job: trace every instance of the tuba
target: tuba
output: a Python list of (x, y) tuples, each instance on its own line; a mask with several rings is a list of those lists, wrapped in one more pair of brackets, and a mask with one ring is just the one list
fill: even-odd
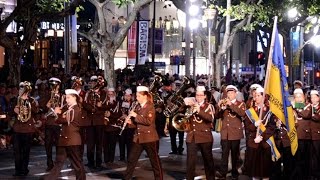
[(168, 104), (165, 108), (163, 112), (166, 117), (168, 117), (172, 116), (176, 114), (180, 107), (185, 105), (184, 100), (183, 96), (182, 98), (182, 93), (187, 89), (193, 85), (194, 85), (194, 81), (186, 76), (183, 79), (183, 81), (181, 87), (174, 93), (170, 96), (168, 100)]
[(160, 75), (156, 75), (155, 74), (154, 79), (149, 88), (150, 90), (151, 95), (152, 93), (153, 100), (155, 107), (159, 107), (163, 105), (164, 104), (164, 100), (161, 97), (158, 92), (158, 89), (163, 85), (162, 81), (162, 77)]
[[(52, 116), (56, 119), (58, 118), (57, 114), (54, 111), (55, 107), (59, 107), (60, 105), (60, 97), (59, 93), (57, 93), (59, 90), (60, 81), (58, 79), (54, 79), (52, 78), (49, 82), (51, 90), (50, 101), (49, 99), (50, 106), (48, 111), (45, 115), (45, 117)], [(63, 100), (62, 96), (61, 99), (61, 105), (63, 101)]]
[(189, 120), (192, 115), (194, 114), (193, 112), (194, 106), (188, 106), (188, 107), (185, 112), (186, 113), (178, 113), (175, 115), (174, 116), (172, 120), (172, 125), (176, 130), (181, 131), (189, 131), (190, 129), (190, 124)]
[(76, 89), (77, 87), (81, 87), (83, 85), (83, 81), (81, 77), (74, 76), (71, 78), (72, 84), (71, 89)]
[(31, 117), (31, 104), (29, 100), (27, 99), (22, 99), (22, 96), (31, 92), (32, 90), (32, 88), (30, 82), (26, 81), (20, 83), (19, 88), (20, 88), (19, 93), (17, 105), (19, 108), (18, 120), (22, 122), (27, 122)]

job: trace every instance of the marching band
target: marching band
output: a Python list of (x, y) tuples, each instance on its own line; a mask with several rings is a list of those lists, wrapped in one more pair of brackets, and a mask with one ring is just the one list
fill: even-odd
[[(53, 77), (43, 83), (37, 83), (37, 97), (33, 98), (30, 94), (32, 90), (31, 82), (21, 82), (19, 93), (14, 110), (16, 118), (13, 124), (14, 140), (15, 171), (14, 176), (26, 176), (29, 171), (28, 167), (31, 144), (34, 134), (37, 130), (36, 122), (43, 117), (44, 141), (47, 160), (47, 168), (48, 174), (44, 179), (56, 179), (67, 157), (76, 173), (76, 179), (86, 179), (84, 164), (89, 168), (101, 170), (102, 166), (114, 163), (117, 143), (119, 144), (120, 155), (119, 160), (127, 163), (127, 168), (124, 174), (123, 179), (132, 179), (137, 162), (144, 149), (150, 160), (155, 179), (164, 179), (161, 161), (159, 157), (159, 138), (166, 136), (168, 131), (170, 137), (172, 154), (183, 155), (185, 140), (187, 160), (185, 178), (190, 180), (195, 178), (195, 173), (198, 149), (201, 152), (206, 179), (227, 179), (229, 159), (231, 154), (231, 179), (238, 179), (240, 174), (245, 174), (253, 179), (320, 179), (320, 94), (318, 90), (311, 90), (309, 94), (305, 93), (300, 82), (295, 82), (295, 89), (293, 93), (292, 104), (298, 138), (298, 149), (296, 154), (292, 155), (290, 148), (290, 139), (287, 133), (287, 128), (278, 117), (271, 113), (269, 105), (268, 96), (264, 96), (264, 88), (258, 84), (251, 84), (250, 89), (250, 94), (246, 102), (239, 98), (239, 89), (233, 85), (226, 86), (220, 95), (216, 90), (210, 91), (204, 86), (198, 84), (186, 77), (180, 81), (170, 82), (159, 74), (155, 76), (149, 87), (145, 84), (137, 84), (136, 88), (132, 87), (121, 90), (110, 87), (102, 76), (92, 75), (89, 82), (89, 89), (85, 91), (84, 82), (80, 77), (72, 76), (69, 88), (62, 93), (61, 79)], [(219, 168), (215, 167), (212, 149), (214, 139), (212, 133), (220, 122), (219, 130), (221, 141), (221, 164)], [(239, 174), (240, 142), (245, 137), (246, 147), (243, 171)], [(83, 159), (86, 146), (87, 163)], [(274, 152), (276, 148), (281, 156), (277, 157)], [(179, 133), (179, 145), (176, 144), (176, 137)], [(53, 146), (57, 150), (53, 160)], [(7, 118), (0, 113), (0, 120)], [(45, 89), (47, 82), (50, 89)]]

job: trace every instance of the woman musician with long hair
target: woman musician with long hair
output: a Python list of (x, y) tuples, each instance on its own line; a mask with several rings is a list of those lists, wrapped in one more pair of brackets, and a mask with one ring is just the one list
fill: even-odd
[(55, 112), (58, 116), (57, 123), (62, 124), (60, 137), (59, 138), (57, 148), (57, 155), (55, 165), (48, 176), (44, 179), (54, 180), (57, 179), (65, 161), (68, 158), (72, 166), (75, 171), (77, 180), (82, 180), (86, 179), (85, 171), (82, 162), (80, 152), (81, 139), (80, 132), (81, 110), (78, 104), (80, 99), (77, 91), (73, 89), (65, 89), (66, 97), (66, 101), (69, 108), (63, 113), (61, 107), (56, 107)]
[(131, 118), (126, 118), (126, 122), (131, 126), (135, 126), (136, 128), (131, 149), (128, 160), (127, 168), (124, 179), (131, 179), (136, 165), (141, 154), (144, 149), (146, 151), (151, 163), (153, 169), (154, 175), (154, 179), (158, 179), (163, 180), (163, 174), (160, 160), (159, 156), (157, 152), (157, 142), (159, 139), (156, 129), (155, 124), (155, 109), (153, 104), (153, 100), (152, 96), (149, 92), (149, 88), (145, 86), (138, 86), (137, 89), (136, 98), (139, 104), (134, 110), (130, 111), (128, 116), (134, 118), (134, 120), (129, 119)]

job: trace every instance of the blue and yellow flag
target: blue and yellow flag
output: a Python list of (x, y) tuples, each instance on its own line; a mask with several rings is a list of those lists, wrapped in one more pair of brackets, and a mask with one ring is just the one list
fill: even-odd
[[(265, 93), (269, 95), (270, 111), (280, 119), (287, 129), (289, 138), (291, 143), (291, 151), (293, 155), (296, 153), (298, 146), (298, 141), (294, 118), (293, 111), (290, 101), (288, 100), (289, 94), (288, 90), (288, 86), (284, 64), (283, 55), (280, 43), (277, 27), (275, 22), (272, 38), (273, 43), (271, 43), (268, 66), (266, 74)], [(270, 59), (270, 58), (272, 58), (272, 63)]]
[[(273, 136), (272, 136), (267, 140), (266, 141), (269, 145), (271, 149), (272, 155), (272, 159), (273, 161), (277, 161), (281, 156), (281, 155), (276, 146), (275, 141)], [(257, 121), (259, 120), (259, 118), (257, 114), (253, 108), (252, 107), (247, 110), (246, 109), (246, 114), (253, 124)], [(266, 127), (262, 123), (259, 127), (260, 131), (259, 132), (261, 135), (265, 130), (266, 132)], [(264, 116), (269, 116), (269, 113), (268, 113)]]

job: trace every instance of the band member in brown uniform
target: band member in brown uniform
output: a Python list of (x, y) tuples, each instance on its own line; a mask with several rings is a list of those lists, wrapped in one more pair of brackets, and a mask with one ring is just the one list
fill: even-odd
[(294, 166), (294, 162), (293, 157), (291, 151), (290, 140), (287, 131), (286, 126), (282, 123), (280, 119), (275, 119), (276, 123), (276, 129), (274, 137), (276, 146), (281, 155), (280, 159), (277, 160), (274, 164), (272, 172), (273, 172), (272, 176), (276, 179), (286, 180), (293, 179), (292, 174)]
[[(261, 110), (262, 112), (261, 120), (254, 121), (250, 119), (248, 114), (244, 121), (245, 127), (249, 132), (249, 137), (247, 145), (248, 159), (245, 164), (246, 168), (247, 174), (255, 180), (260, 179), (266, 180), (270, 178), (272, 171), (272, 157), (271, 148), (267, 141), (270, 137), (274, 135), (276, 127), (275, 115), (269, 115), (269, 107), (268, 103), (263, 101), (264, 100), (263, 95), (264, 90), (262, 87), (256, 88), (255, 105), (253, 108), (258, 117)], [(266, 129), (263, 133), (259, 132), (257, 136), (257, 129), (262, 123)]]
[(295, 176), (299, 179), (306, 179), (310, 178), (310, 174), (311, 148), (312, 144), (311, 135), (311, 117), (312, 109), (311, 104), (305, 104), (305, 97), (302, 90), (298, 88), (294, 90), (294, 101), (293, 106), (296, 123), (297, 134), (298, 138), (298, 147), (297, 151), (295, 155), (295, 168), (294, 172), (296, 173)]
[(119, 100), (117, 102), (115, 90), (114, 88), (108, 88), (107, 95), (105, 117), (104, 141), (104, 145), (103, 149), (104, 153), (104, 162), (107, 163), (112, 163), (114, 162), (115, 152), (116, 145), (119, 132), (119, 128), (115, 126), (117, 122), (121, 115), (120, 104)]
[(19, 84), (20, 89), (19, 92), (18, 102), (13, 111), (17, 114), (17, 118), (13, 126), (14, 133), (13, 138), (13, 146), (15, 161), (15, 171), (14, 176), (26, 176), (29, 172), (28, 168), (29, 160), (30, 149), (32, 140), (33, 133), (35, 132), (34, 120), (34, 116), (38, 111), (38, 103), (31, 97), (29, 95), (32, 90), (31, 84), (26, 81)]
[(83, 102), (85, 98), (86, 92), (82, 89), (83, 83), (83, 81), (81, 77), (78, 77), (74, 76), (70, 79), (72, 80), (72, 85), (71, 89), (75, 89), (79, 95), (79, 102), (78, 104), (81, 110), (81, 114), (80, 129), (81, 141), (81, 145), (80, 150), (81, 158), (83, 158), (84, 150), (84, 146), (86, 143), (86, 129), (91, 125), (89, 120), (87, 120), (87, 112), (83, 107)]
[(211, 132), (212, 124), (214, 116), (214, 107), (205, 101), (206, 96), (205, 95), (205, 86), (198, 86), (196, 89), (196, 102), (193, 106), (193, 111), (194, 113), (189, 120), (190, 124), (190, 128), (186, 130), (187, 132), (186, 142), (187, 146), (187, 180), (193, 180), (195, 176), (195, 167), (197, 159), (197, 151), (200, 150), (204, 163), (205, 172), (207, 180), (211, 180), (215, 179), (215, 174), (214, 163), (213, 159), (212, 152), (213, 137)]
[[(161, 180), (163, 179), (163, 173), (159, 156), (157, 152), (157, 142), (159, 139), (156, 129), (155, 124), (155, 111), (153, 103), (153, 99), (149, 92), (149, 88), (144, 86), (138, 86), (137, 89), (136, 97), (139, 104), (131, 111), (126, 119), (127, 124), (136, 126), (136, 128), (132, 146), (128, 160), (127, 168), (124, 179), (128, 180), (132, 178), (133, 173), (139, 158), (143, 150), (146, 151), (151, 163), (153, 169), (154, 175), (154, 179)], [(129, 117), (133, 117), (134, 118), (133, 122)]]
[[(120, 161), (124, 161), (127, 159), (124, 157), (129, 157), (130, 150), (132, 145), (133, 137), (135, 129), (130, 126), (126, 126), (119, 138), (120, 159)], [(121, 109), (122, 115), (121, 119), (123, 119), (123, 121), (128, 114), (130, 109), (132, 109), (134, 104), (133, 102), (132, 95), (132, 90), (130, 89), (126, 89), (123, 97), (124, 99), (122, 103), (121, 104)]]
[(54, 168), (50, 172), (50, 174), (44, 179), (52, 180), (56, 180), (63, 166), (66, 159), (68, 158), (71, 163), (72, 168), (75, 170), (76, 178), (78, 180), (85, 180), (86, 178), (85, 172), (80, 155), (80, 151), (81, 139), (79, 131), (80, 129), (81, 114), (81, 110), (78, 104), (79, 98), (77, 91), (73, 89), (65, 89), (66, 97), (66, 102), (69, 108), (64, 112), (62, 114), (62, 107), (55, 107), (55, 112), (58, 116), (57, 123), (62, 124), (60, 137), (58, 142), (57, 155)]
[(319, 91), (315, 90), (311, 90), (310, 95), (311, 95), (312, 109), (311, 127), (312, 139), (312, 155), (311, 159), (312, 164), (311, 171), (312, 174), (311, 174), (314, 179), (320, 179), (320, 104), (319, 106), (320, 98)]
[(87, 120), (89, 120), (91, 125), (88, 128), (86, 132), (87, 142), (87, 156), (88, 162), (87, 166), (91, 168), (98, 167), (96, 168), (101, 168), (102, 158), (103, 139), (104, 129), (104, 114), (106, 110), (105, 102), (106, 98), (106, 92), (101, 89), (104, 85), (104, 81), (103, 77), (92, 76), (90, 79), (92, 88), (87, 92), (83, 105), (84, 108), (87, 112)]
[(49, 83), (51, 90), (50, 100), (48, 101), (46, 106), (47, 106), (48, 111), (45, 116), (46, 116), (45, 127), (45, 146), (47, 158), (47, 167), (46, 171), (50, 171), (53, 167), (54, 166), (52, 158), (52, 149), (54, 145), (56, 146), (60, 133), (60, 127), (55, 121), (57, 117), (55, 113), (54, 112), (55, 107), (61, 106), (63, 101), (62, 97), (63, 97), (61, 93), (59, 92), (61, 80), (53, 77), (49, 79)]
[(239, 157), (240, 147), (240, 141), (243, 137), (242, 119), (241, 118), (245, 116), (245, 103), (236, 100), (236, 97), (238, 89), (232, 85), (228, 85), (226, 88), (227, 94), (227, 98), (220, 100), (218, 104), (219, 106), (219, 110), (218, 116), (222, 118), (221, 138), (222, 156), (222, 161), (221, 174), (224, 178), (226, 176), (228, 169), (228, 165), (229, 153), (231, 150), (232, 174), (232, 178), (237, 178), (239, 174), (237, 168), (238, 161)]

